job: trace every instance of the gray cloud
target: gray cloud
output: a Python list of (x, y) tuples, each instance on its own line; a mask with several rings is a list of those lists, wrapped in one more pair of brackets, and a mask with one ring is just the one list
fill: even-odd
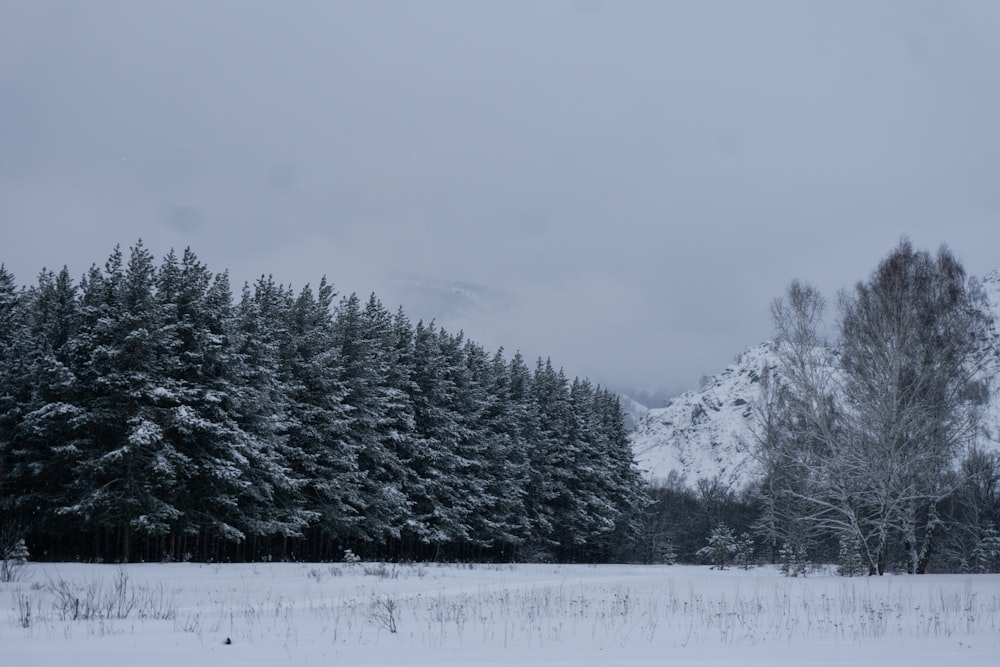
[(5, 3), (0, 12), (0, 258), (26, 283), (43, 266), (69, 265), (76, 273), (140, 236), (157, 253), (190, 244), (215, 270), (230, 269), (236, 282), (267, 272), (299, 286), (326, 274), (341, 288), (403, 300), (394, 272), (480, 285), (511, 297), (512, 311), (483, 311), (445, 323), (485, 342), (545, 355), (604, 382), (685, 388), (769, 334), (768, 303), (793, 276), (813, 281), (829, 294), (864, 277), (904, 233), (922, 248), (947, 242), (975, 274), (998, 267), (1000, 193), (999, 8), (992, 3), (629, 2), (468, 3), (457, 1), (424, 3), (96, 2)]
[(167, 206), (162, 215), (162, 224), (168, 228), (179, 233), (189, 235), (193, 234), (200, 230), (203, 224), (202, 215), (197, 207), (177, 204), (172, 204)]

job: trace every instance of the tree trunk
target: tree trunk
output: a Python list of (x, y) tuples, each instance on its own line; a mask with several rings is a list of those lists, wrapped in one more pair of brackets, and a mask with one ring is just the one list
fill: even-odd
[(936, 511), (936, 506), (932, 504), (929, 511), (924, 539), (916, 563), (916, 574), (925, 574), (928, 566), (932, 551), (935, 533), (936, 529), (940, 523)]
[(120, 562), (125, 563), (129, 563), (130, 549), (130, 530), (128, 525), (124, 524), (121, 528), (121, 547)]

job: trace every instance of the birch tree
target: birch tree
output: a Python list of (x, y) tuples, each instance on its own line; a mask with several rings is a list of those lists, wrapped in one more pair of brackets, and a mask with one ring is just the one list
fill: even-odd
[(883, 260), (870, 279), (839, 295), (839, 345), (832, 349), (820, 335), (824, 303), (816, 289), (796, 282), (772, 307), (779, 345), (779, 395), (768, 398), (782, 407), (777, 429), (770, 422), (758, 439), (760, 458), (765, 462), (776, 506), (785, 510), (785, 518), (798, 520), (828, 536), (856, 540), (869, 574), (884, 573), (891, 539), (898, 538), (905, 550), (908, 572), (925, 572), (940, 524), (936, 506), (955, 489), (952, 472), (964, 449), (973, 440), (978, 416), (988, 393), (988, 335), (992, 324), (975, 281), (968, 281), (960, 262), (944, 247), (936, 255), (914, 250), (906, 239)]

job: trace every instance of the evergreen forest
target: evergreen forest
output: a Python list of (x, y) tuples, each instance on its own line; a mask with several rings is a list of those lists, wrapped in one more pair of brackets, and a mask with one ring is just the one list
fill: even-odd
[(327, 281), (295, 291), (265, 275), (234, 297), (226, 272), (212, 273), (190, 249), (156, 260), (140, 240), (127, 253), (116, 247), (102, 266), (94, 265), (77, 281), (67, 271), (42, 270), (34, 284), (21, 288), (7, 270), (0, 267), (0, 508), (4, 531), (24, 537), (33, 559), (106, 561), (173, 560), (339, 560), (347, 550), (367, 559), (413, 559), (609, 561), (621, 558), (639, 533), (646, 496), (633, 459), (617, 395), (580, 378), (570, 379), (546, 359), (529, 366), (520, 354), (491, 353), (472, 340), (427, 322), (412, 323), (401, 309), (392, 313), (376, 297), (340, 296)]
[(190, 249), (156, 260), (140, 240), (126, 253), (118, 247), (76, 281), (67, 271), (42, 270), (33, 284), (23, 287), (0, 265), (0, 561), (29, 553), (33, 560), (133, 561), (400, 560), (539, 562), (707, 562), (715, 565), (779, 562), (786, 575), (806, 574), (808, 563), (837, 563), (841, 574), (950, 571), (1000, 571), (1000, 457), (985, 430), (1000, 358), (1000, 341), (983, 291), (945, 247), (933, 256), (902, 241), (866, 280), (839, 295), (836, 340), (822, 337), (824, 301), (815, 288), (796, 281), (773, 305), (778, 357), (759, 379), (760, 397), (753, 398), (753, 440), (744, 444), (761, 466), (758, 478), (739, 491), (715, 479), (644, 480), (637, 468), (618, 395), (583, 378), (569, 378), (549, 360), (511, 356), (385, 307), (376, 296), (338, 295), (326, 279), (297, 291), (264, 275), (234, 296), (226, 272), (212, 273)]

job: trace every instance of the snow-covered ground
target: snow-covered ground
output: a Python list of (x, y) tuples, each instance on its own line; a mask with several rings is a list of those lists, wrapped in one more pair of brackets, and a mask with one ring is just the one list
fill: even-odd
[(715, 571), (696, 566), (398, 565), (360, 564), (157, 564), (131, 565), (29, 564), (18, 582), (0, 584), (0, 665), (186, 665), (425, 665), (769, 665), (995, 665), (1000, 651), (1000, 575), (941, 575), (846, 579), (819, 572), (799, 579), (784, 578), (773, 569)]

